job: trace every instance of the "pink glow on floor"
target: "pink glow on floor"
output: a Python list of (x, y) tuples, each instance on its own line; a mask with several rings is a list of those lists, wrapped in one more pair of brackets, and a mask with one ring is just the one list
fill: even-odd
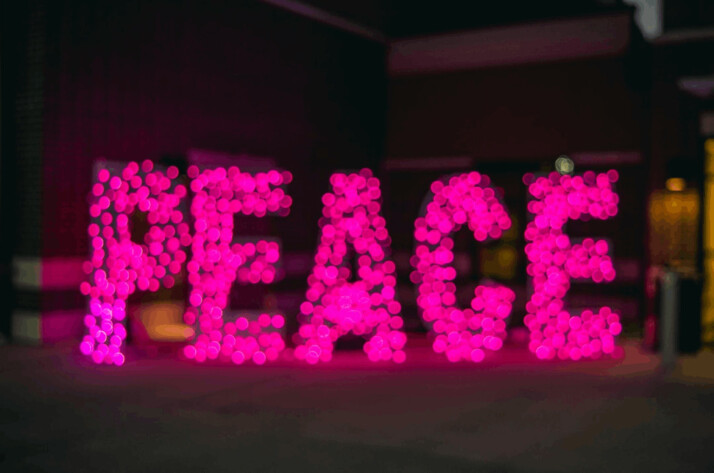
[[(92, 256), (83, 266), (90, 279), (81, 283), (80, 290), (89, 300), (89, 309), (83, 321), (87, 331), (80, 344), (80, 351), (97, 363), (121, 365), (126, 361), (121, 348), (126, 335), (125, 323), (127, 298), (136, 291), (157, 291), (161, 285), (172, 287), (186, 257), (184, 249), (191, 241), (188, 225), (183, 222), (183, 214), (177, 207), (186, 194), (186, 187), (177, 183), (178, 169), (170, 166), (166, 171), (153, 169), (152, 161), (144, 161), (141, 167), (133, 161), (116, 174), (107, 169), (100, 169), (91, 191), (89, 208), (91, 222), (88, 228)], [(141, 245), (131, 241), (129, 216), (137, 209), (146, 213), (149, 228)]]
[(239, 364), (249, 361), (259, 365), (276, 359), (286, 345), (279, 331), (286, 323), (282, 315), (261, 314), (255, 321), (240, 316), (235, 322), (225, 322), (223, 316), (233, 282), (254, 284), (274, 282), (276, 275), (276, 264), (280, 258), (280, 248), (277, 242), (265, 240), (245, 243), (233, 243), (234, 217), (236, 213), (261, 217), (271, 214), (287, 216), (293, 201), (281, 188), (292, 180), (291, 173), (273, 170), (254, 174), (242, 172), (236, 167), (200, 170), (192, 165), (188, 170), (194, 196), (191, 206), (191, 213), (194, 219), (194, 231), (191, 260), (187, 265), (190, 288), (189, 305), (184, 315), (185, 324), (197, 326), (194, 344), (184, 349), (184, 355), (199, 362), (216, 359), (224, 360)]
[[(379, 180), (366, 168), (357, 173), (335, 173), (330, 178), (332, 190), (323, 196), (323, 216), (319, 222), (321, 235), (312, 272), (308, 279), (307, 300), (302, 304), (299, 319), (301, 326), (295, 337), (296, 345), (295, 356), (312, 364), (331, 360), (336, 339), (350, 332), (368, 339), (363, 348), (370, 361), (390, 360), (399, 364), (405, 360), (404, 346), (407, 338), (402, 329), (403, 321), (400, 315), (401, 307), (395, 298), (396, 275), (394, 263), (387, 258), (391, 241), (381, 213)], [(357, 260), (356, 282), (348, 282), (353, 276), (348, 257), (351, 248)]]
[(589, 278), (598, 283), (611, 281), (616, 277), (606, 241), (587, 238), (580, 244), (573, 244), (563, 229), (568, 220), (589, 217), (602, 220), (613, 218), (617, 214), (619, 198), (612, 188), (618, 177), (616, 170), (599, 174), (589, 171), (580, 176), (562, 176), (555, 172), (546, 177), (524, 179), (533, 198), (528, 204), (528, 211), (536, 217), (528, 224), (525, 233), (526, 243), (525, 250), (528, 260), (527, 273), (533, 280), (534, 292), (526, 306), (527, 314), (524, 321), (530, 332), (529, 349), (540, 359), (567, 359), (596, 358), (615, 352), (615, 338), (622, 330), (618, 314), (607, 307), (584, 311), (575, 317), (565, 310), (563, 300), (570, 287), (570, 278)]
[(417, 303), (426, 322), (435, 336), (432, 347), (435, 352), (445, 354), (448, 360), (454, 362), (462, 360), (481, 362), (485, 357), (485, 350), (496, 351), (502, 347), (506, 334), (506, 321), (511, 311), (515, 295), (510, 289), (502, 286), (476, 286), (470, 308), (461, 309), (456, 306), (456, 271), (452, 264), (454, 257), (452, 236), (466, 223), (477, 241), (500, 238), (502, 232), (511, 227), (511, 220), (490, 184), (488, 176), (471, 172), (436, 181), (431, 186), (432, 197), (425, 209), (425, 214), (415, 221), (415, 253), (410, 260), (414, 269), (410, 278), (418, 287)]

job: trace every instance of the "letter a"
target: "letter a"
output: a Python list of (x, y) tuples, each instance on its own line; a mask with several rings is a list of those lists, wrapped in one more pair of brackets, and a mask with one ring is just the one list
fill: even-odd
[[(371, 361), (390, 360), (400, 363), (406, 358), (403, 349), (407, 337), (401, 330), (403, 321), (399, 314), (402, 306), (395, 300), (395, 264), (387, 258), (390, 242), (384, 219), (380, 214), (380, 182), (369, 170), (365, 169), (357, 173), (336, 173), (329, 178), (333, 190), (323, 196), (323, 216), (320, 220), (321, 235), (312, 273), (308, 278), (307, 301), (301, 305), (300, 328), (296, 337), (297, 345), (295, 356), (312, 364), (331, 360), (335, 341), (349, 332), (369, 338), (363, 348)], [(351, 266), (347, 264), (352, 249), (357, 261), (357, 281), (348, 283), (352, 275)]]

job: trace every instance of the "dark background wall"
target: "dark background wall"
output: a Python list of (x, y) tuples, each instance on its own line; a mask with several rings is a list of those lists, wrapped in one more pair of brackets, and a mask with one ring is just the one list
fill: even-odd
[(640, 79), (632, 74), (628, 59), (620, 57), (574, 61), (563, 63), (505, 67), (458, 72), (392, 78), (390, 85), (390, 99), (388, 156), (424, 156), (469, 155), (484, 160), (536, 160), (568, 152), (640, 149), (644, 141), (643, 106), (646, 97)]
[(294, 238), (287, 244), (310, 249), (315, 242), (319, 195), (327, 186), (326, 175), (336, 167), (371, 166), (381, 158), (384, 135), (385, 96), (384, 51), (382, 46), (261, 3), (211, 0), (207, 2), (102, 2), (101, 8), (89, 3), (65, 2), (52, 6), (46, 77), (44, 173), (46, 194), (56, 197), (45, 199), (45, 225), (55, 229), (53, 238), (43, 241), (43, 255), (86, 255), (87, 241), (77, 238), (89, 222), (83, 199), (89, 189), (90, 164), (99, 157), (115, 160), (158, 159), (167, 154), (183, 154), (192, 147), (275, 158), (279, 164), (295, 173), (293, 220), (310, 224), (292, 225)]

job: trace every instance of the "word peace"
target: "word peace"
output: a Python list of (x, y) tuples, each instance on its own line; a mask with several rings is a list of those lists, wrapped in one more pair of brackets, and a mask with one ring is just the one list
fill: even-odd
[[(277, 242), (268, 240), (234, 241), (234, 214), (288, 216), (293, 199), (283, 190), (293, 177), (288, 171), (244, 172), (237, 167), (204, 169), (189, 167), (190, 189), (182, 184), (176, 167), (157, 169), (150, 160), (140, 164), (132, 162), (119, 170), (99, 169), (92, 190), (89, 208), (91, 256), (84, 266), (89, 277), (79, 288), (88, 298), (88, 312), (83, 320), (87, 330), (79, 350), (97, 363), (123, 365), (127, 298), (137, 291), (155, 291), (172, 287), (185, 264), (190, 291), (184, 322), (195, 327), (195, 337), (182, 353), (197, 362), (216, 359), (261, 364), (277, 359), (286, 346), (280, 331), (286, 322), (281, 314), (262, 314), (255, 320), (225, 320), (224, 315), (233, 282), (269, 284), (275, 280), (281, 250)], [(402, 363), (406, 358), (401, 306), (395, 296), (396, 268), (389, 256), (390, 236), (382, 214), (380, 181), (367, 169), (352, 173), (334, 173), (330, 179), (330, 191), (323, 195), (319, 240), (300, 313), (294, 356), (311, 364), (331, 361), (336, 340), (349, 332), (365, 337), (364, 351), (370, 360)], [(526, 305), (525, 323), (530, 332), (529, 348), (540, 360), (595, 358), (614, 352), (616, 336), (622, 331), (618, 315), (606, 306), (572, 315), (562, 303), (573, 278), (589, 278), (596, 282), (611, 281), (616, 277), (606, 241), (589, 239), (573, 244), (564, 230), (567, 221), (583, 218), (607, 219), (617, 215), (618, 196), (612, 188), (619, 175), (613, 170), (599, 174), (589, 171), (580, 176), (558, 175), (523, 178), (532, 197), (527, 207), (533, 218), (525, 230), (528, 277), (532, 278), (533, 293)], [(502, 285), (477, 285), (469, 308), (456, 305), (453, 234), (466, 224), (478, 242), (497, 239), (512, 225), (509, 215), (487, 175), (472, 171), (434, 181), (421, 215), (415, 220), (411, 280), (417, 287), (417, 305), (433, 336), (433, 351), (444, 354), (449, 361), (482, 361), (488, 351), (497, 351), (502, 347), (515, 294)], [(132, 241), (128, 216), (137, 210), (145, 212), (149, 227), (142, 244)], [(189, 194), (193, 229), (188, 222), (182, 204)], [(349, 253), (356, 255), (356, 265), (349, 263)]]

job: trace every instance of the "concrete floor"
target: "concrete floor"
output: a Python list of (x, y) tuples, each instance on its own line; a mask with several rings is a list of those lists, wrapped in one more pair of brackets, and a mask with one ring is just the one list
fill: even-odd
[[(311, 367), (285, 359), (266, 367), (198, 366), (165, 354), (150, 358), (129, 354), (127, 365), (120, 368), (90, 366), (70, 348), (0, 347), (0, 471), (96, 472), (437, 472), (714, 472), (714, 377), (694, 377), (702, 368), (665, 376), (658, 371), (657, 358), (626, 344), (624, 359), (577, 363), (539, 363), (520, 348), (509, 347), (479, 365), (450, 364), (423, 347), (411, 348), (405, 365), (373, 365), (359, 352), (339, 352), (330, 365)], [(704, 371), (714, 367), (714, 356), (702, 362)]]

